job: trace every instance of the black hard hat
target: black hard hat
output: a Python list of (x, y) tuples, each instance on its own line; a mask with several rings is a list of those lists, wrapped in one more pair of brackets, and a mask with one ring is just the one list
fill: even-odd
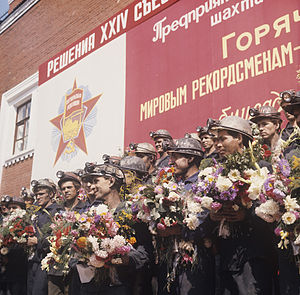
[(202, 150), (202, 148), (200, 142), (194, 138), (191, 137), (187, 138), (186, 137), (177, 140), (174, 147), (173, 147), (167, 152), (170, 153), (178, 153), (196, 156), (198, 157), (202, 157), (204, 153)]
[(38, 189), (43, 188), (47, 188), (51, 190), (55, 195), (56, 191), (56, 187), (55, 183), (51, 180), (47, 178), (43, 178), (45, 179), (35, 180), (33, 180), (31, 181), (32, 191), (35, 193)]
[[(283, 106), (283, 109), (288, 112), (292, 114), (294, 113), (295, 108), (300, 106), (300, 91), (289, 93), (287, 91), (279, 93), (281, 94), (279, 95), (284, 99), (285, 96), (288, 98), (284, 100), (286, 103), (289, 103), (285, 106)], [(286, 94), (288, 93), (289, 95)]]
[(282, 120), (280, 116), (280, 112), (277, 111), (274, 107), (270, 106), (262, 106), (259, 110), (254, 108), (251, 108), (249, 111), (250, 116), (253, 117), (249, 120), (252, 122), (257, 123), (262, 119), (274, 119), (279, 121), (281, 125)]
[(146, 167), (144, 161), (140, 158), (136, 156), (126, 156), (120, 160), (120, 168), (123, 170), (127, 170), (134, 171), (139, 173), (146, 174), (147, 172)]
[(81, 182), (79, 176), (73, 172), (69, 172), (57, 171), (56, 175), (59, 179), (58, 183), (59, 187), (65, 182), (70, 181), (75, 182), (81, 186)]
[(116, 178), (124, 182), (124, 174), (120, 168), (116, 165), (112, 164), (108, 162), (107, 163), (99, 164), (91, 163), (87, 162), (85, 165), (85, 172), (84, 177), (97, 176), (111, 176)]
[(166, 138), (172, 140), (172, 137), (168, 131), (164, 129), (160, 129), (154, 132), (152, 130), (149, 134), (152, 139), (155, 140), (158, 138)]

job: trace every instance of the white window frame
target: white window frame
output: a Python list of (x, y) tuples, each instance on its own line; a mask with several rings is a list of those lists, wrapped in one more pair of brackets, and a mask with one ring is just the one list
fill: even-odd
[[(7, 29), (20, 18), (32, 7), (40, 0), (28, 0), (15, 10), (6, 17), (0, 25), (0, 34), (1, 34)], [(9, 1), (9, 5), (10, 4), (14, 1)]]
[[(19, 84), (3, 94), (2, 97), (0, 115), (0, 134), (1, 138), (0, 145), (0, 162), (2, 167), (7, 167), (33, 156), (34, 152), (34, 144), (36, 136), (37, 126), (35, 119), (36, 104), (38, 92), (38, 72), (37, 72)], [(13, 154), (14, 141), (15, 137), (15, 129), (17, 114), (17, 108), (29, 100), (31, 100), (31, 108), (27, 148), (21, 152)], [(0, 179), (2, 176), (2, 169), (0, 169)]]

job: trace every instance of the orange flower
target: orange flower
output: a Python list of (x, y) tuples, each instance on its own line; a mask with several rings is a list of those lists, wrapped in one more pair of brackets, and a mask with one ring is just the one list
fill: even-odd
[(78, 238), (76, 243), (79, 248), (85, 248), (87, 244), (87, 240), (86, 237), (82, 237)]
[(129, 243), (132, 245), (136, 243), (136, 238), (135, 237), (131, 237), (129, 240)]

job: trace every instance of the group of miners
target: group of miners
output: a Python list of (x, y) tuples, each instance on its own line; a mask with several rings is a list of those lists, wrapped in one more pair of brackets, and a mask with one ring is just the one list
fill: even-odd
[[(130, 145), (131, 153), (121, 158), (104, 156), (104, 164), (88, 163), (84, 168), (71, 172), (59, 171), (57, 185), (50, 178), (31, 181), (32, 191), (24, 189), (20, 196), (3, 196), (1, 202), (1, 219), (19, 208), (23, 209), (35, 206), (35, 236), (28, 239), (28, 245), (35, 249), (29, 258), (24, 250), (17, 247), (5, 255), (1, 255), (0, 294), (22, 295), (91, 294), (116, 294), (120, 295), (141, 294), (207, 295), (212, 294), (287, 295), (300, 294), (300, 277), (298, 268), (291, 258), (294, 249), (278, 250), (273, 226), (243, 208), (235, 210), (228, 206), (217, 212), (205, 212), (199, 215), (200, 226), (195, 232), (167, 230), (157, 232), (163, 237), (170, 235), (179, 235), (197, 245), (197, 266), (193, 269), (185, 269), (175, 275), (171, 288), (166, 288), (167, 271), (164, 263), (157, 263), (155, 257), (155, 246), (152, 235), (144, 223), (136, 223), (135, 230), (137, 243), (112, 274), (113, 278), (99, 284), (96, 278), (91, 275), (91, 268), (82, 265), (75, 259), (70, 260), (70, 271), (68, 275), (64, 275), (54, 269), (47, 272), (41, 268), (41, 262), (50, 250), (47, 238), (51, 232), (42, 230), (57, 212), (68, 211), (82, 212), (103, 203), (115, 214), (124, 207), (124, 183), (130, 192), (132, 182), (139, 181), (149, 185), (160, 168), (173, 166), (177, 181), (188, 190), (197, 182), (200, 164), (203, 159), (213, 159), (221, 163), (228, 155), (243, 151), (253, 139), (253, 130), (251, 122), (256, 123), (261, 139), (271, 152), (273, 157), (281, 157), (281, 141), (287, 141), (300, 125), (300, 91), (290, 91), (281, 92), (281, 104), (288, 122), (286, 127), (281, 131), (281, 114), (271, 106), (263, 106), (259, 109), (250, 109), (250, 121), (234, 116), (229, 116), (219, 121), (209, 119), (206, 127), (198, 127), (196, 133), (187, 134), (182, 138), (175, 140), (167, 130), (162, 129), (149, 133), (156, 147), (149, 143), (136, 143)], [(215, 230), (216, 225), (225, 218), (233, 227), (235, 233), (226, 238), (218, 235)], [(284, 150), (284, 156), (288, 158), (300, 147), (300, 138), (296, 139)], [(265, 161), (259, 165), (272, 169), (272, 163)], [(85, 199), (77, 197), (84, 192)]]

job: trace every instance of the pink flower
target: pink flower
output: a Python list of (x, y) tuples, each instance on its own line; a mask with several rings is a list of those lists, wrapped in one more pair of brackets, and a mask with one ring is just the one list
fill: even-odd
[(221, 209), (222, 208), (222, 204), (218, 202), (213, 202), (211, 205), (211, 209), (217, 211)]
[(162, 194), (163, 193), (163, 189), (162, 186), (156, 186), (154, 190), (155, 193), (158, 194)]
[(275, 235), (280, 236), (281, 228), (277, 227), (276, 227), (274, 231)]
[(130, 253), (130, 246), (123, 246), (121, 247), (116, 249), (116, 253), (123, 255), (128, 253), (129, 251)]
[(158, 223), (157, 226), (157, 228), (161, 230), (165, 230), (166, 226), (161, 223)]
[(113, 222), (110, 226), (107, 226), (108, 230), (108, 234), (111, 236), (115, 236), (117, 234), (119, 227), (117, 223)]

